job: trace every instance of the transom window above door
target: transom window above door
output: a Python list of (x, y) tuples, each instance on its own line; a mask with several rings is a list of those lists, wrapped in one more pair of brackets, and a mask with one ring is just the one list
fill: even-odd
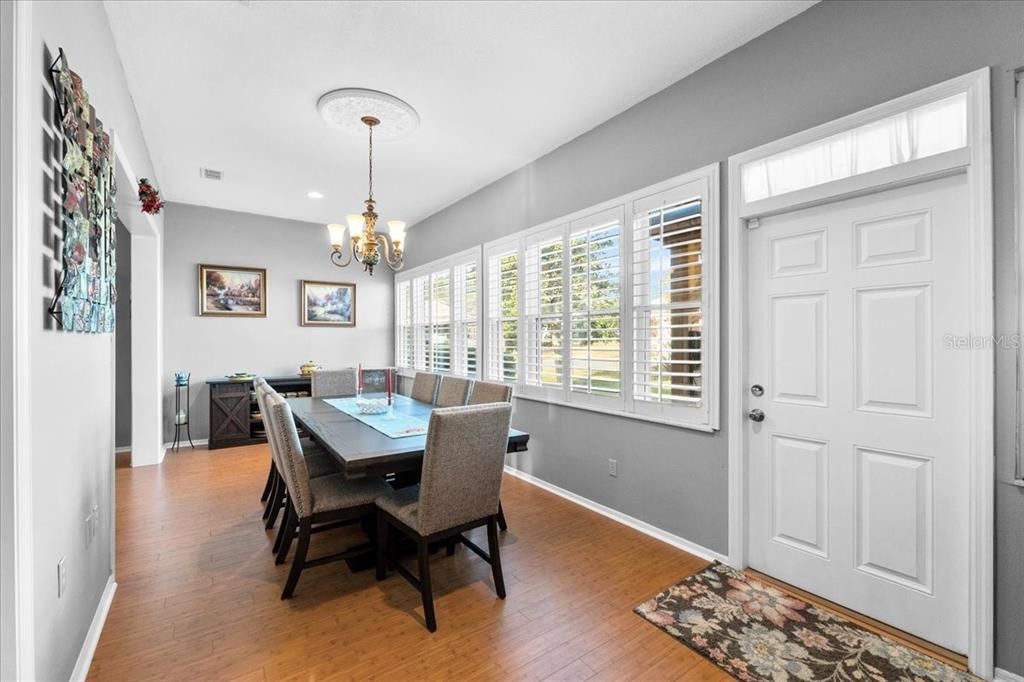
[(762, 200), (965, 148), (967, 144), (967, 94), (961, 93), (876, 120), (842, 132), (743, 164), (740, 169), (743, 202), (748, 203)]

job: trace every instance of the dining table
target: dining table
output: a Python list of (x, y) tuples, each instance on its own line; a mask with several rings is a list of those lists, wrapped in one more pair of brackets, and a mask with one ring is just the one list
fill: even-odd
[[(382, 415), (361, 415), (354, 409), (356, 397), (307, 397), (287, 399), (297, 425), (315, 442), (335, 459), (341, 471), (347, 476), (354, 477), (369, 474), (395, 474), (410, 482), (417, 482), (426, 444), (426, 429), (432, 412), (437, 406), (395, 393), (391, 404)], [(527, 451), (529, 433), (510, 428), (508, 440), (507, 453)], [(362, 400), (375, 401), (386, 401), (386, 393), (361, 395)], [(394, 435), (402, 430), (404, 435)]]

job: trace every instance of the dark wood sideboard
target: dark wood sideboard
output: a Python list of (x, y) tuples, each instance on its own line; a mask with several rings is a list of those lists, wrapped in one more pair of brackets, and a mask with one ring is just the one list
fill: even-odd
[[(208, 379), (209, 393), (209, 432), (208, 449), (214, 449), (262, 443), (266, 442), (266, 431), (255, 395), (252, 381), (233, 381), (226, 379)], [(296, 394), (288, 397), (309, 396), (311, 381), (309, 377), (292, 376), (288, 377), (264, 377), (274, 389), (283, 394)]]

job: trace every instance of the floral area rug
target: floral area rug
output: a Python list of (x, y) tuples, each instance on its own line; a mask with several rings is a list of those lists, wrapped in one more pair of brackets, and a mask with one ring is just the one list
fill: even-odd
[(756, 580), (717, 562), (636, 607), (635, 612), (710, 660), (737, 679), (779, 682), (793, 680), (942, 682), (978, 679), (884, 636), (873, 633), (838, 615), (818, 608), (768, 584)]

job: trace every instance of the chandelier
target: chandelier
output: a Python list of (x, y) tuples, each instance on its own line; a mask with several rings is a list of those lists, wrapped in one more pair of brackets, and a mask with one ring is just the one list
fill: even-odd
[(398, 220), (387, 220), (387, 233), (377, 231), (378, 218), (373, 191), (373, 153), (374, 131), (384, 117), (387, 125), (382, 128), (385, 137), (396, 138), (415, 128), (419, 120), (414, 110), (405, 102), (385, 93), (371, 90), (347, 88), (326, 93), (318, 102), (321, 114), (331, 125), (350, 132), (363, 125), (368, 133), (368, 198), (364, 201), (365, 209), (361, 214), (346, 215), (346, 224), (335, 223), (327, 225), (332, 251), (330, 258), (334, 266), (347, 267), (354, 259), (372, 276), (375, 267), (382, 262), (395, 271), (403, 268), (403, 245), (405, 238), (406, 223)]
[(350, 214), (346, 216), (347, 227), (351, 234), (351, 246), (346, 257), (344, 253), (345, 233), (346, 226), (341, 224), (329, 224), (328, 228), (332, 247), (331, 262), (338, 267), (347, 267), (354, 258), (372, 276), (374, 268), (383, 260), (392, 270), (400, 270), (403, 265), (403, 254), (401, 245), (404, 240), (406, 224), (402, 221), (392, 220), (387, 222), (389, 234), (377, 233), (376, 224), (379, 216), (375, 211), (375, 201), (373, 195), (373, 128), (381, 122), (373, 116), (362, 116), (361, 121), (367, 126), (369, 133), (369, 190), (368, 197), (365, 201), (365, 211), (361, 214)]

